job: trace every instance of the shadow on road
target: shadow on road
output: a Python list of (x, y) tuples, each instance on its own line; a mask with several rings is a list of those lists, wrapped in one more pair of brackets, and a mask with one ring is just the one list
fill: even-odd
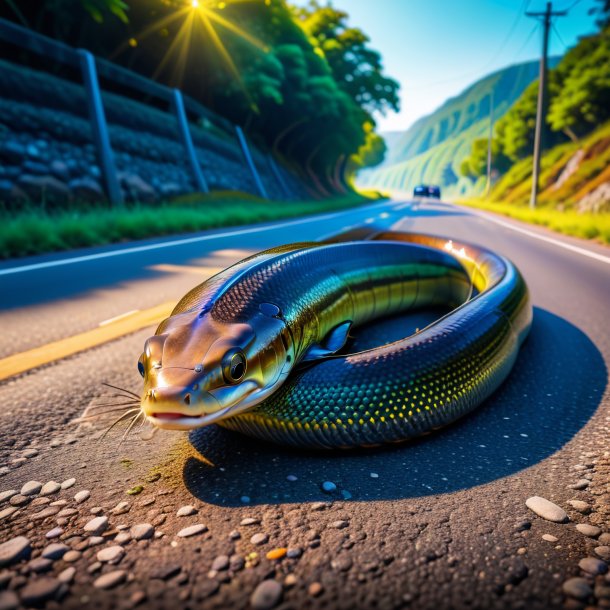
[[(214, 426), (192, 432), (189, 439), (194, 448), (213, 463), (214, 467), (194, 458), (188, 458), (183, 470), (184, 483), (193, 495), (205, 502), (226, 506), (240, 506), (247, 500), (251, 504), (305, 502), (344, 497), (357, 501), (398, 499), (450, 492), (486, 483), (534, 465), (554, 453), (572, 438), (590, 419), (600, 402), (607, 383), (607, 371), (601, 354), (586, 335), (565, 320), (541, 309), (536, 309), (531, 334), (509, 379), (492, 398), (477, 411), (451, 426), (423, 439), (387, 449), (337, 453), (300, 452), (253, 440)], [(332, 480), (337, 486), (337, 493), (329, 495), (321, 491), (320, 484)], [(384, 339), (391, 339), (387, 321), (383, 329), (370, 326), (367, 331), (379, 338), (378, 330), (383, 330)], [(287, 475), (296, 475), (297, 481), (287, 481)], [(360, 337), (361, 345), (366, 344), (366, 337)]]

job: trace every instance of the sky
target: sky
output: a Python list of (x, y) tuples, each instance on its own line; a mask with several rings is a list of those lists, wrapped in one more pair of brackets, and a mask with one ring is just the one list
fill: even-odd
[[(405, 130), (417, 119), (433, 111), (447, 99), (456, 95), (479, 78), (509, 65), (530, 60), (539, 60), (542, 42), (542, 29), (534, 19), (525, 16), (525, 6), (530, 11), (544, 11), (545, 0), (440, 0), (333, 0), (332, 5), (350, 14), (350, 25), (362, 28), (371, 37), (371, 46), (382, 53), (387, 74), (401, 83), (401, 112), (376, 117), (381, 131)], [(589, 9), (600, 4), (594, 0), (554, 0), (553, 10), (569, 9), (569, 15), (555, 20), (550, 39), (550, 53), (561, 55), (583, 35), (595, 31), (595, 17), (588, 14)], [(307, 0), (296, 0), (295, 4), (306, 4)]]

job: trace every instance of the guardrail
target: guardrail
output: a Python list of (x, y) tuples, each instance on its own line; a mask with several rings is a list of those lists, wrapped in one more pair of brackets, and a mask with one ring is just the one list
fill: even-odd
[[(241, 127), (214, 113), (178, 89), (169, 88), (123, 67), (95, 56), (86, 50), (73, 48), (66, 44), (46, 37), (5, 19), (0, 19), (0, 40), (57, 62), (80, 70), (86, 93), (92, 135), (105, 192), (110, 202), (115, 205), (123, 205), (123, 197), (119, 183), (101, 94), (100, 77), (122, 87), (133, 90), (166, 103), (177, 120), (178, 138), (184, 149), (185, 159), (191, 171), (196, 190), (206, 193), (210, 191), (203, 170), (197, 157), (188, 120), (187, 113), (208, 120), (234, 134), (243, 154), (245, 167), (251, 174), (260, 197), (267, 198), (267, 193), (252, 154), (251, 146)], [(272, 156), (267, 153), (267, 160), (272, 173), (282, 192), (290, 198), (290, 191)]]

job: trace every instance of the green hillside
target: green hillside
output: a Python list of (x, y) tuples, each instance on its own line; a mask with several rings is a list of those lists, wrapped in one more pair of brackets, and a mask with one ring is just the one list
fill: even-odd
[[(490, 91), (494, 89), (495, 103), (494, 113), (496, 118), (503, 116), (531, 82), (536, 79), (538, 72), (538, 62), (527, 62), (498, 71), (476, 82), (459, 95), (450, 99), (434, 112), (418, 121), (400, 136), (393, 132), (387, 140), (388, 152), (384, 164), (373, 170), (362, 172), (358, 180), (358, 185), (384, 189), (409, 190), (419, 182), (439, 184), (452, 195), (461, 195), (472, 191), (472, 181), (460, 177), (460, 162), (469, 155), (472, 141), (487, 134), (488, 126)], [(555, 65), (559, 58), (553, 58), (551, 64)]]

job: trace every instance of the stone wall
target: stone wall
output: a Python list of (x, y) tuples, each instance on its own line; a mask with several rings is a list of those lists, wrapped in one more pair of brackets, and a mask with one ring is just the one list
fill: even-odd
[[(100, 172), (92, 140), (84, 88), (80, 84), (0, 60), (0, 201), (14, 208), (24, 203), (60, 204), (72, 200), (91, 202), (105, 200)], [(126, 200), (147, 202), (162, 200), (192, 192), (195, 188), (184, 148), (180, 141), (176, 120), (170, 113), (119, 95), (104, 93), (103, 99), (119, 181)], [(203, 119), (198, 125), (191, 125), (192, 136), (205, 178), (212, 190), (242, 191), (258, 194), (234, 132), (230, 129)], [(273, 199), (286, 199), (285, 195), (269, 165), (267, 156), (252, 147), (254, 159), (269, 197)], [(283, 167), (278, 167), (293, 199), (308, 197), (307, 188), (297, 177)]]

